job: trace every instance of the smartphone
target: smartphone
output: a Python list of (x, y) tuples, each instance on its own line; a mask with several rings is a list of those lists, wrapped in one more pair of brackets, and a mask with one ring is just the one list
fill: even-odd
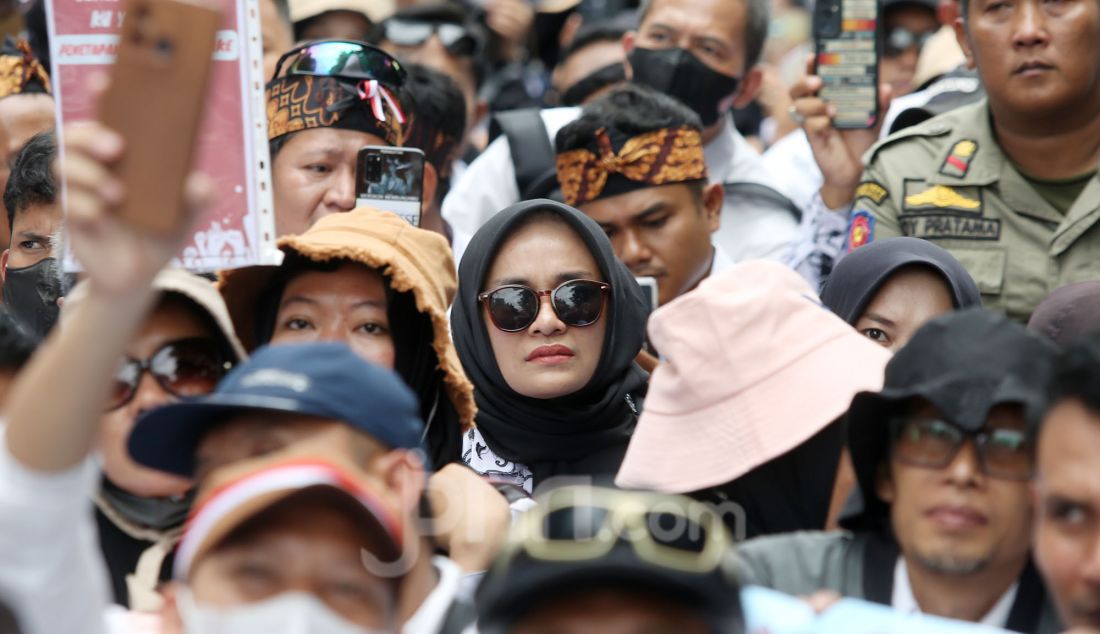
[(425, 159), (423, 152), (414, 148), (402, 148), (383, 146), (365, 146), (359, 152), (357, 158), (356, 185), (357, 206), (368, 206), (392, 212), (403, 218), (413, 226), (420, 227), (423, 184), (424, 163)]
[(818, 0), (815, 5), (812, 22), (815, 45), (815, 73), (822, 79), (823, 85), (819, 95), (837, 109), (832, 125), (839, 129), (856, 129), (873, 127), (879, 119), (879, 84), (878, 63), (881, 53), (879, 31), (880, 0)]
[(125, 222), (151, 232), (166, 233), (177, 230), (184, 216), (183, 188), (189, 174), (204, 107), (221, 13), (217, 7), (198, 0), (125, 0), (116, 61), (110, 73), (110, 83), (99, 105), (99, 122), (123, 136), (126, 151), (115, 172), (128, 192), (118, 214)]
[(658, 284), (656, 278), (648, 276), (635, 277), (635, 279), (643, 291), (647, 299), (649, 311), (650, 314), (657, 309), (659, 296), (658, 289)]

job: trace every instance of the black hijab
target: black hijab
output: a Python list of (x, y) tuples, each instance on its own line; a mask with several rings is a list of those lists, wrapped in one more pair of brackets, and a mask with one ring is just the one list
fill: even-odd
[[(554, 475), (609, 475), (617, 471), (636, 423), (637, 415), (636, 399), (644, 392), (648, 375), (633, 362), (644, 340), (647, 311), (644, 295), (627, 268), (615, 256), (608, 239), (596, 223), (582, 213), (566, 205), (547, 200), (531, 200), (508, 207), (483, 225), (472, 239), (460, 263), (458, 292), (452, 314), (452, 329), (458, 355), (475, 388), (478, 428), (490, 448), (499, 456), (529, 466), (537, 482)], [(518, 394), (509, 387), (499, 369), (492, 348), (478, 298), (487, 274), (502, 246), (533, 214), (552, 213), (561, 219), (581, 237), (611, 288), (608, 297), (606, 334), (599, 362), (590, 382), (574, 394), (552, 399), (535, 399)]]
[(821, 294), (822, 303), (847, 322), (854, 325), (883, 285), (892, 275), (903, 267), (920, 266), (930, 268), (942, 276), (950, 291), (956, 309), (981, 306), (980, 291), (972, 278), (960, 262), (946, 250), (926, 240), (908, 237), (899, 237), (874, 242), (856, 249), (839, 261), (826, 282)]

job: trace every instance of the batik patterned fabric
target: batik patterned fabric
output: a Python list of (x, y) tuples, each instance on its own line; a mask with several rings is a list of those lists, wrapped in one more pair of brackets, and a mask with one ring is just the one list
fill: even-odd
[(556, 160), (558, 176), (565, 202), (572, 206), (580, 205), (605, 196), (613, 196), (637, 189), (667, 184), (703, 180), (707, 175), (700, 132), (695, 128), (682, 127), (658, 130), (627, 139), (617, 152), (606, 129), (600, 128), (594, 136), (594, 148), (571, 150), (558, 155)]
[(28, 43), (24, 40), (14, 40), (8, 36), (0, 49), (0, 98), (26, 93), (50, 93), (51, 89), (49, 77), (44, 67), (34, 56)]
[(411, 123), (397, 99), (389, 89), (375, 81), (355, 81), (332, 77), (304, 75), (290, 75), (273, 80), (267, 86), (268, 141), (294, 132), (323, 127), (331, 127), (354, 130), (378, 136), (394, 147), (405, 143)]

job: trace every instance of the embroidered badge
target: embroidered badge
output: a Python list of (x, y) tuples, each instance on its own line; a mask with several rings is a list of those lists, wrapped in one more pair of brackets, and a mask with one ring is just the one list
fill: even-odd
[(904, 235), (925, 239), (942, 239), (999, 241), (1001, 233), (1001, 224), (999, 219), (989, 219), (977, 216), (946, 214), (917, 214), (919, 215), (902, 216), (899, 220)]
[(943, 175), (959, 178), (964, 177), (967, 173), (973, 158), (976, 154), (978, 147), (976, 142), (972, 140), (963, 140), (956, 143), (945, 160), (939, 171)]
[(955, 187), (941, 185), (929, 185), (920, 180), (907, 180), (904, 185), (903, 212), (941, 211), (948, 210), (981, 215), (982, 205), (981, 193), (978, 187), (967, 186)]
[(849, 252), (874, 240), (874, 230), (875, 218), (865, 211), (857, 211), (851, 217), (848, 234)]
[(888, 191), (879, 183), (872, 181), (867, 181), (860, 184), (855, 193), (855, 199), (864, 198), (870, 200), (876, 204), (880, 204), (888, 195)]

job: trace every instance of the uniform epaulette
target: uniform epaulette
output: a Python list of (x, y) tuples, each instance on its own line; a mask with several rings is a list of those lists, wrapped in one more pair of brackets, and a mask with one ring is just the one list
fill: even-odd
[(942, 117), (937, 117), (919, 124), (903, 129), (879, 141), (869, 149), (863, 158), (864, 165), (869, 165), (881, 149), (895, 144), (903, 140), (916, 137), (933, 137), (940, 136), (950, 133), (953, 129), (948, 121), (944, 121)]

